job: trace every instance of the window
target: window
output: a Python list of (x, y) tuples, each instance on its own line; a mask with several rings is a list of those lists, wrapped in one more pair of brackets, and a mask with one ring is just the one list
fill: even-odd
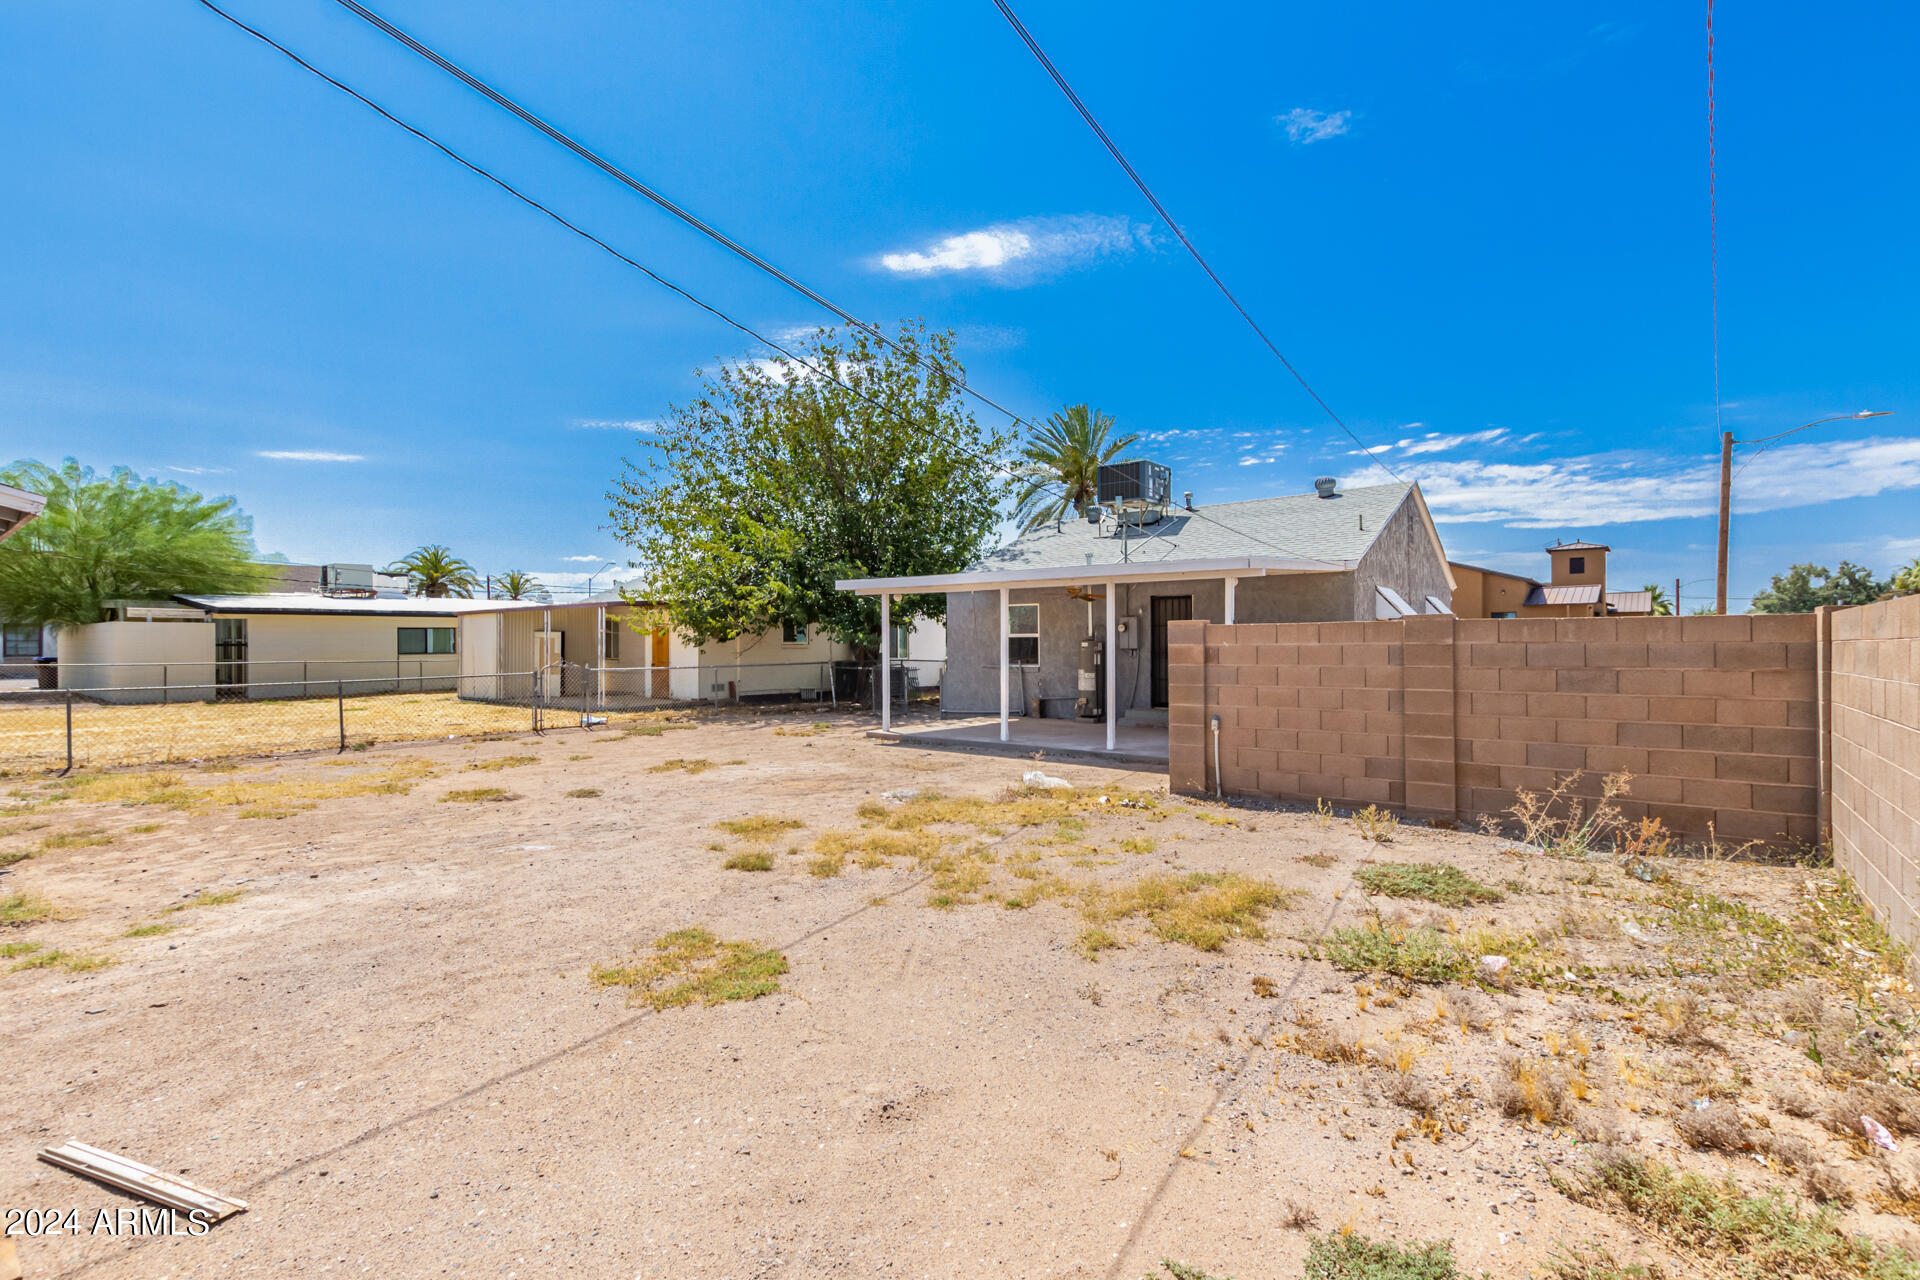
[(455, 653), (455, 628), (441, 628), (403, 627), (398, 629), (398, 654), (403, 655), (439, 655)]
[(782, 623), (782, 643), (803, 645), (808, 642), (808, 629), (806, 624), (787, 621)]
[(1513, 619), (1517, 617), (1517, 613), (1509, 610), (1504, 612), (1493, 612), (1490, 616), (1495, 619)]
[(4, 635), (4, 658), (38, 657), (42, 654), (40, 626), (31, 624), (7, 624), (0, 630)]
[(1039, 624), (1037, 604), (1014, 604), (1008, 606), (1009, 660), (1013, 666), (1039, 666)]
[(606, 617), (605, 624), (604, 656), (607, 662), (618, 662), (620, 655), (620, 634), (623, 629), (621, 621), (615, 617)]
[(1569, 573), (1573, 575), (1585, 574), (1586, 569), (1585, 556), (1570, 556), (1568, 563)]

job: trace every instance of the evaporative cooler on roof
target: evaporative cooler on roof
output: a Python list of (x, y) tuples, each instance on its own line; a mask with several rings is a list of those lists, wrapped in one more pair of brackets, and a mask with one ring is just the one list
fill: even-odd
[(1098, 503), (1103, 506), (1167, 506), (1171, 495), (1171, 472), (1168, 466), (1145, 460), (1130, 460), (1101, 466), (1098, 475)]

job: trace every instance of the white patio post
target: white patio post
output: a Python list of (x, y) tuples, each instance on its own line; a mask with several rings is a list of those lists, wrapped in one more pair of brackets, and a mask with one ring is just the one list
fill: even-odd
[(606, 699), (606, 655), (607, 618), (605, 605), (596, 608), (597, 637), (596, 646), (597, 674), (597, 685), (596, 702), (598, 707), (604, 710)]
[(881, 661), (880, 666), (881, 688), (880, 692), (881, 726), (883, 731), (890, 729), (890, 695), (891, 681), (890, 662), (891, 658), (890, 645), (891, 632), (890, 619), (891, 592), (882, 592), (880, 600)]
[(1229, 576), (1224, 579), (1224, 623), (1229, 626), (1235, 623), (1237, 577)]
[(1105, 652), (1106, 674), (1106, 750), (1115, 750), (1119, 695), (1116, 685), (1117, 673), (1116, 583), (1109, 581), (1106, 585), (1106, 641)]
[(1004, 585), (999, 592), (999, 646), (1000, 668), (1000, 740), (1004, 742), (1009, 739), (1010, 657), (1010, 624), (1009, 619), (1010, 589)]

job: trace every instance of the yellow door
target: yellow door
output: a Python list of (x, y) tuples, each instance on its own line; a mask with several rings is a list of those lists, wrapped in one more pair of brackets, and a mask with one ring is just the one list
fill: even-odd
[(651, 676), (651, 696), (655, 698), (666, 698), (670, 696), (669, 645), (668, 633), (664, 628), (650, 633), (650, 665), (653, 669)]

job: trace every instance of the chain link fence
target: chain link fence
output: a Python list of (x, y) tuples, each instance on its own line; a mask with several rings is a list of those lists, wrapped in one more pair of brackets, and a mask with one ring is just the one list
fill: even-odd
[[(878, 663), (810, 662), (623, 668), (558, 663), (526, 672), (475, 674), (448, 670), (388, 671), (322, 679), (318, 663), (292, 664), (302, 668), (294, 680), (262, 680), (254, 666), (212, 680), (135, 683), (141, 672), (115, 669), (112, 682), (96, 688), (0, 688), (0, 774), (30, 770), (70, 770), (328, 750), (342, 752), (387, 743), (570, 729), (591, 730), (650, 715), (732, 706), (799, 704), (845, 709), (872, 709), (878, 686)], [(894, 662), (893, 708), (936, 706), (942, 663)]]

